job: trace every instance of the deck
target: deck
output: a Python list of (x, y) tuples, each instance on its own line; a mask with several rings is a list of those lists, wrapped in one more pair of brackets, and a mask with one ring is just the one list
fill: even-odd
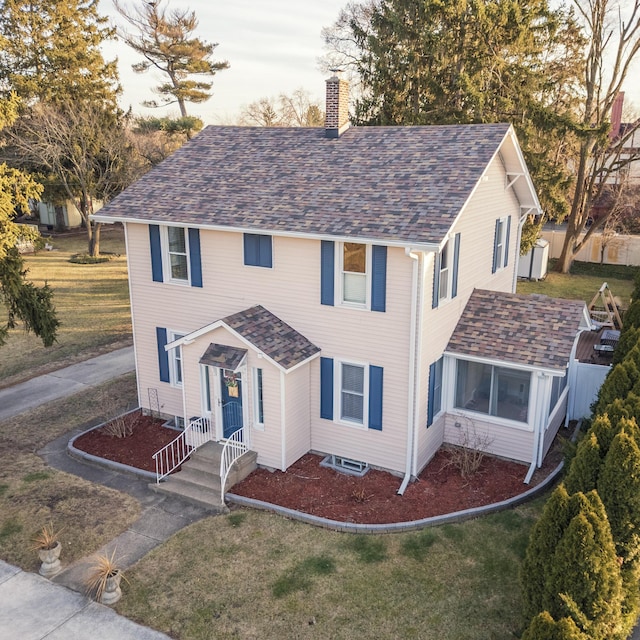
[(596, 331), (585, 331), (581, 333), (578, 342), (576, 352), (576, 357), (579, 362), (607, 366), (611, 365), (612, 361), (613, 352), (599, 352), (593, 347), (601, 344), (602, 334), (606, 329), (606, 326)]

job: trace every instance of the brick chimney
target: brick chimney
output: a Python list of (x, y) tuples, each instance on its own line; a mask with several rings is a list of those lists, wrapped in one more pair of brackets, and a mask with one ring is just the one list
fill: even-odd
[(337, 138), (345, 131), (349, 128), (348, 103), (349, 99), (348, 82), (339, 77), (339, 70), (332, 70), (335, 74), (330, 78), (326, 80), (326, 101), (325, 134), (327, 138)]
[(619, 92), (614, 100), (611, 111), (611, 130), (609, 136), (611, 141), (617, 138), (620, 132), (624, 99), (624, 92)]

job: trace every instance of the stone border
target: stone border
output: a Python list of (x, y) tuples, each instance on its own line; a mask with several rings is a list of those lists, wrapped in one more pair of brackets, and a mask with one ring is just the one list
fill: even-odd
[(553, 485), (564, 467), (564, 461), (561, 461), (556, 469), (549, 474), (541, 483), (523, 493), (500, 502), (464, 510), (418, 520), (397, 523), (379, 524), (362, 524), (343, 522), (327, 519), (269, 503), (229, 493), (225, 495), (226, 500), (235, 504), (242, 506), (271, 511), (279, 515), (317, 526), (341, 532), (362, 533), (372, 534), (401, 532), (422, 529), (428, 527), (465, 521), (517, 506), (529, 500)]
[[(104, 426), (108, 422), (104, 422), (78, 433), (68, 441), (67, 448), (67, 454), (76, 459), (120, 472), (127, 473), (138, 477), (156, 482), (156, 473), (143, 470), (128, 465), (89, 454), (75, 447), (74, 443), (77, 439), (85, 434), (100, 428)], [(126, 412), (121, 415), (127, 415), (139, 411), (141, 407), (137, 407), (130, 411)]]

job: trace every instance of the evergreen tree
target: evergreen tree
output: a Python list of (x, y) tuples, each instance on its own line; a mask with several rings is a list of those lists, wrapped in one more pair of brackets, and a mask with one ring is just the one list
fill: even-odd
[[(45, 346), (50, 346), (55, 342), (57, 330), (59, 324), (53, 304), (52, 291), (48, 286), (37, 287), (27, 280), (23, 260), (16, 248), (16, 241), (30, 232), (13, 222), (16, 212), (27, 212), (29, 198), (38, 198), (42, 189), (30, 176), (8, 167), (4, 164), (0, 164), (0, 301), (6, 308), (6, 322), (0, 326), (0, 346), (5, 343), (9, 329), (16, 327), (18, 322), (22, 322), (27, 332), (32, 332), (41, 339)], [(0, 129), (9, 124), (17, 117), (18, 103), (13, 96), (10, 100), (0, 101)]]
[(640, 419), (640, 395), (631, 390), (624, 398), (617, 398), (611, 403), (604, 408), (604, 413), (608, 416), (611, 423), (616, 424), (623, 419), (629, 420), (634, 419), (637, 424)]
[(601, 386), (599, 391), (597, 400), (592, 407), (593, 413), (598, 414), (603, 412), (605, 407), (616, 399), (625, 397), (632, 389), (638, 377), (638, 371), (634, 364), (624, 360), (612, 368)]
[(590, 491), (597, 488), (597, 484), (601, 466), (603, 462), (600, 447), (596, 436), (594, 432), (590, 431), (579, 443), (574, 457), (564, 482), (568, 493), (585, 492)]
[(107, 19), (98, 15), (98, 0), (0, 0), (0, 88), (14, 92), (28, 104), (36, 100), (55, 102), (94, 100), (108, 101), (114, 104), (117, 90), (117, 70), (115, 61), (105, 63), (100, 48), (102, 42), (115, 36), (114, 30), (108, 26)]
[(121, 30), (120, 35), (127, 44), (144, 58), (142, 62), (132, 65), (135, 72), (143, 73), (154, 67), (168, 77), (168, 81), (159, 85), (155, 90), (160, 97), (160, 101), (146, 101), (144, 106), (155, 107), (178, 103), (182, 118), (187, 117), (186, 102), (203, 103), (211, 97), (212, 82), (194, 80), (192, 76), (206, 76), (213, 77), (217, 72), (229, 68), (229, 62), (212, 60), (213, 51), (219, 45), (207, 43), (193, 35), (199, 24), (194, 11), (177, 9), (169, 11), (163, 6), (163, 0), (143, 3), (129, 11), (120, 0), (113, 0), (117, 10), (134, 29), (134, 34)]
[(582, 632), (571, 618), (563, 618), (556, 622), (546, 610), (533, 617), (529, 626), (523, 635), (521, 640), (589, 640), (589, 637)]
[[(635, 326), (633, 317), (627, 312), (624, 317), (624, 324), (617, 344), (614, 351), (612, 363), (614, 365), (622, 361), (626, 355), (640, 340), (640, 327)], [(635, 308), (640, 311), (640, 300)], [(634, 308), (633, 315), (637, 314)], [(632, 306), (637, 303), (632, 303)]]

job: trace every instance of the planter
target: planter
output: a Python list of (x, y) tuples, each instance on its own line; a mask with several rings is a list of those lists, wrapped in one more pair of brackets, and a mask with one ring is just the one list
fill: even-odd
[(238, 385), (234, 386), (227, 386), (228, 394), (231, 397), (237, 398), (239, 395)]
[(120, 586), (122, 575), (120, 570), (116, 570), (113, 574), (106, 577), (104, 590), (102, 592), (99, 599), (100, 603), (107, 605), (111, 605), (116, 603), (120, 599), (122, 594)]
[(60, 542), (56, 542), (55, 546), (50, 549), (38, 549), (38, 554), (42, 563), (38, 573), (46, 578), (50, 578), (56, 575), (61, 569), (61, 564), (59, 558), (61, 552), (62, 546)]

